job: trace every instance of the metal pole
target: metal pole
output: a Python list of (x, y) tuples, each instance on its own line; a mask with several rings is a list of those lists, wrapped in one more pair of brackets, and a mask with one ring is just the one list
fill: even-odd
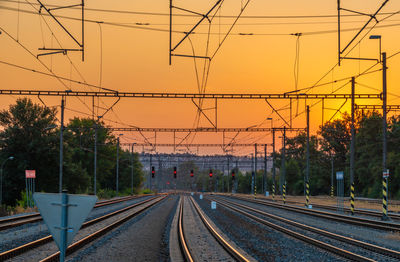
[(341, 9), (340, 4), (340, 0), (337, 0), (337, 4), (338, 20), (338, 64), (340, 67), (341, 63), (341, 32), (340, 15), (340, 11)]
[(64, 106), (65, 108), (64, 101), (64, 96), (62, 96), (61, 105), (61, 118), (60, 137), (60, 157), (59, 162), (60, 160), (59, 167), (59, 191), (60, 193), (62, 192), (62, 188), (63, 170), (63, 139), (64, 121)]
[(306, 156), (306, 197), (306, 207), (310, 206), (309, 205), (309, 182), (310, 164), (310, 139), (309, 128), (310, 130), (309, 116), (310, 110), (308, 104), (306, 109), (307, 113), (307, 120), (306, 118), (307, 126), (307, 140), (306, 151), (307, 149)]
[(251, 165), (252, 169), (251, 184), (251, 195), (255, 194), (254, 193), (254, 175), (255, 177), (254, 168), (254, 157), (252, 153), (251, 155)]
[[(150, 162), (149, 169), (149, 181), (148, 183), (150, 191), (151, 189), (151, 177), (152, 161), (152, 156), (150, 153), (149, 157), (150, 155), (150, 159), (149, 164)], [(176, 189), (176, 180), (175, 182), (175, 191)]]
[(67, 245), (68, 216), (68, 197), (67, 190), (63, 190), (61, 194), (62, 201), (61, 204), (61, 236), (60, 255), (60, 262), (64, 262), (65, 260)]
[(272, 190), (272, 199), (274, 200), (275, 195), (276, 183), (276, 177), (275, 160), (275, 129), (272, 129), (273, 141), (273, 145), (272, 168), (273, 181)]
[(355, 137), (354, 116), (355, 110), (354, 106), (355, 106), (354, 100), (355, 90), (355, 79), (356, 78), (352, 77), (351, 82), (351, 95), (352, 93), (351, 100), (351, 135), (350, 156), (350, 190), (351, 210), (351, 215), (354, 215), (354, 168), (355, 148)]
[(171, 62), (172, 56), (171, 58), (172, 40), (172, 10), (173, 6), (172, 4), (172, 0), (170, 0), (170, 7), (169, 5), (170, 11), (169, 17), (170, 19), (169, 36), (169, 65), (171, 65), (172, 60)]
[(280, 181), (281, 180), (280, 186), (281, 194), (283, 191), (283, 184), (285, 184), (286, 179), (285, 175), (286, 177), (285, 171), (286, 173), (286, 162), (285, 164), (286, 158), (285, 160), (286, 156), (285, 148), (286, 146), (286, 127), (285, 125), (283, 130), (282, 145), (282, 150), (281, 167)]
[(229, 185), (230, 185), (229, 179), (230, 175), (230, 158), (228, 155), (227, 162), (227, 193), (231, 192), (230, 191)]
[(131, 151), (131, 195), (133, 195), (133, 181), (134, 165), (134, 144), (132, 144)]
[[(382, 161), (383, 169), (383, 173), (387, 173), (387, 162), (386, 164), (387, 158), (387, 81), (386, 52), (383, 52), (382, 55), (383, 77), (383, 89), (382, 93), (383, 107), (383, 123), (382, 121), (383, 127), (382, 125), (383, 131), (382, 129), (383, 135), (383, 157)], [(383, 179), (383, 214), (382, 219), (385, 220), (389, 220), (387, 212), (388, 208), (388, 180), (386, 175)]]
[(263, 184), (263, 188), (264, 196), (266, 196), (266, 192), (268, 191), (267, 186), (267, 144), (265, 144), (264, 147), (264, 169)]
[(257, 144), (255, 144), (254, 162), (254, 169), (255, 173), (254, 180), (254, 194), (256, 197), (257, 191)]
[(332, 198), (334, 195), (334, 183), (333, 185), (334, 181), (334, 161), (333, 154), (331, 154), (331, 189), (330, 194)]
[(3, 164), (1, 168), (0, 179), (0, 207), (2, 204), (2, 193), (3, 189), (2, 191), (3, 187)]
[(117, 137), (117, 142), (116, 155), (117, 153), (116, 160), (116, 196), (118, 196), (119, 186), (119, 149), (120, 141), (120, 137)]
[(97, 144), (98, 130), (98, 126), (96, 122), (95, 124), (95, 130), (94, 147), (94, 195), (97, 195), (97, 183), (96, 179), (97, 175)]

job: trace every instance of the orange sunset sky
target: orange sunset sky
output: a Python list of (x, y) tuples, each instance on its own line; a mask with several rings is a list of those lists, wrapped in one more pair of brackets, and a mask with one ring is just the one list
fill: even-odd
[[(160, 92), (199, 93), (199, 88), (196, 79), (196, 69), (193, 58), (174, 57), (169, 66), (169, 0), (135, 1), (85, 1), (85, 62), (81, 61), (81, 53), (57, 54), (35, 58), (41, 47), (77, 48), (75, 44), (51, 17), (38, 14), (39, 6), (36, 0), (0, 0), (0, 67), (1, 89), (66, 90), (96, 91), (100, 89), (63, 80), (64, 85), (54, 78), (18, 68), (11, 64), (57, 75), (110, 89), (127, 92)], [(206, 93), (282, 93), (295, 90), (295, 58), (299, 60), (298, 89), (312, 86), (321, 79), (320, 83), (325, 83), (359, 74), (377, 62), (370, 61), (345, 60), (340, 67), (336, 66), (338, 54), (337, 16), (337, 0), (278, 1), (250, 0), (241, 17), (210, 63)], [(204, 117), (198, 124), (195, 120), (196, 108), (189, 99), (122, 99), (105, 117), (107, 125), (118, 127), (211, 127)], [(399, 104), (400, 55), (395, 55), (400, 49), (400, 12), (400, 1), (389, 0), (377, 18), (380, 23), (372, 22), (351, 47), (350, 57), (379, 58), (379, 41), (367, 39), (371, 35), (382, 35), (382, 51), (393, 57), (388, 60), (388, 104)], [(207, 38), (209, 37), (208, 55), (212, 55), (239, 13), (246, 0), (225, 0), (211, 23), (204, 21), (195, 31), (175, 52), (182, 54), (206, 55)], [(270, 127), (271, 123), (265, 119), (273, 116), (274, 126), (279, 127), (284, 124), (264, 100), (219, 100), (218, 105), (218, 127)], [(305, 127), (304, 109), (306, 104), (311, 106), (311, 131), (315, 134), (322, 122), (321, 105), (317, 100), (293, 102), (293, 127)], [(342, 46), (343, 48), (370, 17), (353, 15), (342, 17)], [(173, 26), (173, 44), (200, 19), (196, 16), (177, 16), (187, 13), (174, 9)], [(68, 97), (67, 102), (66, 119), (91, 115), (91, 99)], [(356, 93), (380, 93), (382, 88), (381, 71), (357, 78)], [(67, 18), (80, 18), (80, 9), (63, 9), (53, 11), (77, 39), (81, 40), (81, 22)], [(369, 14), (375, 13), (384, 0), (347, 0), (342, 3), (343, 8)], [(173, 0), (174, 5), (205, 14), (217, 1)], [(236, 143), (271, 143), (271, 133), (247, 134), (238, 135)], [(204, 134), (189, 135), (185, 143), (222, 143), (222, 134)], [(330, 93), (345, 84), (347, 80), (314, 88), (308, 93)], [(143, 143), (143, 137), (136, 133), (125, 133), (121, 142)], [(18, 97), (2, 95), (0, 99), (2, 110), (13, 104)], [(116, 100), (103, 97), (95, 114), (100, 114)], [(173, 135), (159, 133), (156, 138), (158, 143), (173, 143)], [(41, 97), (48, 106), (59, 106), (61, 97)], [(42, 0), (46, 6), (81, 3), (79, 1), (56, 1)], [(324, 101), (327, 108), (338, 109), (344, 100)], [(203, 73), (204, 59), (197, 59), (197, 72), (201, 79)], [(277, 108), (285, 108), (288, 101), (271, 100), (271, 104)], [(253, 148), (237, 148), (234, 153), (244, 155), (253, 152)], [(223, 153), (218, 149), (200, 149), (201, 153)], [(329, 120), (335, 111), (325, 110), (324, 121)], [(350, 84), (346, 84), (338, 93), (350, 93)], [(381, 101), (355, 101), (359, 104), (379, 104)], [(204, 108), (214, 107), (214, 101), (204, 102)], [(351, 105), (349, 100), (341, 111), (349, 111)], [(288, 119), (289, 110), (281, 110), (280, 114)], [(171, 152), (171, 148), (159, 148), (159, 152)], [(154, 134), (146, 133), (147, 138), (154, 142)], [(214, 111), (208, 110), (209, 117), (214, 119)], [(177, 134), (177, 142), (187, 134)], [(226, 142), (236, 134), (228, 133)], [(35, 102), (41, 102), (35, 97), (31, 97)], [(296, 57), (296, 42), (299, 51)], [(105, 12), (115, 9), (119, 12)], [(342, 11), (342, 15), (352, 14)], [(374, 69), (380, 69), (379, 63)]]

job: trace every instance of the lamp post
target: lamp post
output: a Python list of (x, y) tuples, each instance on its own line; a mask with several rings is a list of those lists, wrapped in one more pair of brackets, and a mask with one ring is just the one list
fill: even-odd
[(116, 153), (117, 151), (116, 160), (116, 196), (118, 196), (119, 192), (119, 152), (120, 140), (120, 136), (124, 135), (123, 134), (119, 134), (117, 138), (117, 144)]
[(388, 207), (388, 181), (389, 171), (387, 168), (387, 108), (387, 79), (386, 52), (381, 52), (381, 39), (382, 39), (381, 35), (371, 35), (368, 39), (379, 39), (379, 51), (380, 55), (379, 61), (382, 65), (382, 107), (383, 111), (382, 116), (382, 135), (383, 139), (382, 144), (383, 144), (382, 153), (382, 193), (383, 197), (382, 202), (382, 210), (383, 214), (382, 216), (382, 220), (390, 220), (387, 213)]
[[(264, 195), (266, 195), (267, 190), (268, 192), (267, 173), (267, 163), (268, 159), (267, 154), (267, 146), (265, 143), (264, 152), (264, 169), (263, 185), (264, 189)], [(273, 118), (269, 117), (265, 119), (271, 121), (271, 127), (273, 133)]]
[(3, 161), (2, 165), (1, 166), (0, 181), (0, 207), (2, 204), (2, 193), (3, 189), (2, 191), (3, 185), (3, 168), (5, 164), (8, 160), (13, 160), (14, 158), (15, 157), (11, 156), (9, 157)]
[(131, 154), (131, 195), (133, 195), (133, 182), (134, 166), (134, 145), (137, 143), (133, 143), (132, 145)]

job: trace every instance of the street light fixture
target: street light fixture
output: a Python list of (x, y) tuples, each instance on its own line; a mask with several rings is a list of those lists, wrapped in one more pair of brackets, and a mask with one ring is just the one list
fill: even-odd
[(15, 157), (11, 156), (9, 157), (3, 161), (2, 166), (1, 164), (0, 180), (0, 207), (2, 204), (2, 193), (3, 189), (2, 191), (3, 185), (3, 168), (5, 164), (8, 160), (13, 160), (14, 158)]
[(371, 35), (370, 34), (369, 39), (378, 39), (379, 41), (379, 62), (381, 62), (381, 52), (382, 54), (381, 49), (381, 39), (382, 39), (381, 35)]

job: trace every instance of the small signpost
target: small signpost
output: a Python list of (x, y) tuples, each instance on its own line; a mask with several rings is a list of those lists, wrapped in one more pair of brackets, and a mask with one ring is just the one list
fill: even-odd
[(339, 211), (343, 212), (344, 204), (344, 175), (343, 171), (340, 171), (336, 172), (337, 190), (337, 203), (338, 211)]
[(29, 207), (33, 207), (34, 205), (32, 196), (35, 191), (35, 182), (36, 174), (35, 170), (25, 170), (25, 174), (26, 190), (26, 196), (27, 206)]
[(61, 194), (43, 193), (37, 193), (33, 194), (33, 198), (43, 219), (47, 226), (60, 251), (60, 261), (63, 262), (65, 258), (67, 246), (71, 243), (75, 235), (79, 230), (82, 224), (94, 206), (97, 200), (96, 196), (79, 195), (67, 194), (65, 190)]
[(215, 210), (216, 208), (216, 202), (215, 201), (211, 201), (211, 209)]
[(389, 178), (390, 175), (389, 170), (390, 169), (386, 169), (386, 171), (383, 171), (383, 178), (386, 178), (384, 179)]
[(200, 194), (199, 198), (202, 199), (203, 199), (203, 194)]

